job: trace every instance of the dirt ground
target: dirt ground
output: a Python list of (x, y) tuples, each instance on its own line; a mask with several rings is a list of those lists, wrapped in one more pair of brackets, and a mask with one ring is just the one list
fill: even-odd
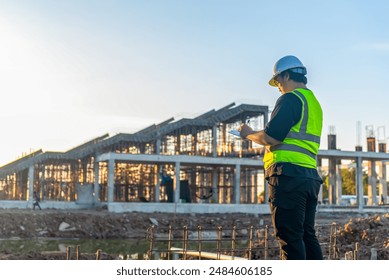
[[(257, 229), (256, 242), (253, 247), (254, 252), (252, 258), (263, 258), (262, 246), (260, 236), (264, 234), (259, 229), (264, 229), (268, 224), (270, 236), (273, 232), (269, 215), (230, 214), (226, 215), (216, 214), (193, 214), (135, 213), (110, 213), (105, 210), (85, 210), (81, 211), (44, 209), (32, 211), (33, 210), (0, 209), (0, 239), (30, 239), (51, 238), (68, 239), (72, 238), (89, 239), (123, 239), (146, 238), (149, 227), (154, 225), (155, 237), (167, 235), (169, 225), (173, 226), (180, 233), (185, 226), (191, 231), (195, 233), (200, 224), (204, 231), (217, 231), (218, 227), (231, 231), (232, 227), (236, 226), (237, 238), (248, 239), (250, 225)], [(372, 248), (376, 249), (378, 259), (389, 260), (389, 214), (370, 215), (317, 213), (317, 228), (324, 255), (330, 254), (333, 259), (344, 259), (346, 252), (353, 251), (357, 247), (358, 259), (371, 259)], [(20, 255), (3, 249), (0, 253), (0, 259), (65, 259), (66, 254), (31, 252)], [(99, 259), (117, 259), (117, 256), (102, 253)], [(274, 259), (279, 258), (279, 251), (275, 250), (267, 256)], [(279, 247), (274, 239), (269, 238), (268, 246)], [(84, 255), (81, 259), (96, 259), (95, 255)], [(335, 230), (335, 234), (331, 229), (331, 225)], [(331, 248), (329, 244), (335, 244)], [(228, 239), (228, 234), (224, 234)]]

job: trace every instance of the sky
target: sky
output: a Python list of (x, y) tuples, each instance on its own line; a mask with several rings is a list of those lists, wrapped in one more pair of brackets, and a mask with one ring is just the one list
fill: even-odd
[[(327, 135), (332, 126), (337, 136), (337, 148), (344, 150), (352, 150), (360, 143), (366, 149), (366, 127), (370, 127), (377, 137), (386, 142), (385, 128), (389, 128), (388, 103), (386, 84), (389, 72), (389, 1), (357, 1), (326, 1), (198, 0), (0, 0), (0, 166), (36, 150), (51, 151), (64, 151), (104, 134), (131, 133), (173, 117), (177, 120), (184, 117), (193, 118), (212, 109), (219, 109), (233, 102), (266, 105), (272, 109), (279, 95), (278, 89), (268, 86), (274, 63), (285, 55), (296, 55), (307, 68), (308, 87), (313, 90), (323, 107), (324, 119), (321, 149), (327, 149)], [(358, 131), (357, 122), (361, 124)]]

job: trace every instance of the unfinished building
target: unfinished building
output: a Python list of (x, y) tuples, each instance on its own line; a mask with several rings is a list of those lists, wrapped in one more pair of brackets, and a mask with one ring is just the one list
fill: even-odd
[[(151, 126), (132, 134), (103, 135), (65, 152), (44, 152), (40, 150), (1, 167), (0, 172), (0, 199), (5, 207), (31, 208), (34, 190), (38, 193), (44, 206), (51, 208), (85, 208), (106, 206), (111, 211), (144, 209), (146, 205), (149, 211), (157, 211), (162, 207), (169, 212), (169, 206), (177, 212), (177, 205), (211, 204), (229, 206), (238, 204), (243, 205), (259, 205), (265, 201), (265, 193), (261, 155), (261, 147), (250, 141), (245, 141), (228, 133), (230, 129), (235, 129), (243, 122), (249, 121), (253, 129), (263, 129), (268, 120), (268, 106), (231, 103), (220, 110), (212, 110), (193, 119), (168, 120)], [(192, 209), (187, 207), (185, 211)]]

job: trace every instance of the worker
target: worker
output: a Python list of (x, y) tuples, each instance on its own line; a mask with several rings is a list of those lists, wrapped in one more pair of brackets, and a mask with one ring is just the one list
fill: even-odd
[(174, 195), (173, 184), (173, 180), (170, 175), (169, 176), (166, 170), (163, 170), (162, 174), (161, 175), (161, 181), (160, 185), (164, 187), (165, 187), (165, 193), (167, 198), (167, 202), (174, 202)]
[(33, 204), (33, 210), (35, 210), (35, 208), (37, 205), (40, 210), (42, 210), (42, 209), (39, 202), (40, 202), (40, 198), (36, 191), (34, 191), (33, 196), (34, 201)]
[(276, 237), (280, 246), (282, 259), (293, 260), (312, 259), (316, 260), (323, 259), (322, 251), (316, 236), (314, 225), (320, 187), (323, 181), (317, 171), (317, 162), (316, 158), (319, 148), (322, 129), (322, 109), (313, 92), (307, 88), (307, 69), (297, 57), (289, 55), (280, 59), (275, 63), (272, 77), (269, 82), (270, 86), (278, 87), (281, 94), (276, 103), (270, 119), (264, 130), (255, 131), (245, 123), (239, 129), (241, 137), (265, 146), (264, 164), (265, 177), (268, 182), (269, 192), (269, 202), (273, 225)]

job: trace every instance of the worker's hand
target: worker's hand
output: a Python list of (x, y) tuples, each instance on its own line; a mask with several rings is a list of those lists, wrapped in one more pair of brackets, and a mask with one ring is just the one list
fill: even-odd
[(253, 134), (255, 131), (252, 130), (252, 128), (245, 124), (241, 124), (241, 125), (238, 129), (239, 133), (240, 131), (240, 135), (242, 138), (246, 138), (249, 134)]

